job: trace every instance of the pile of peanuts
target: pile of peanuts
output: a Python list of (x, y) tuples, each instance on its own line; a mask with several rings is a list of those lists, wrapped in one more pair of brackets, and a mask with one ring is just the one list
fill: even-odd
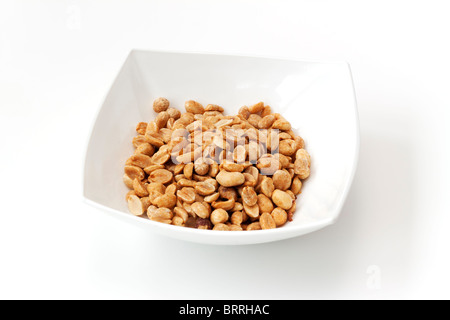
[(291, 221), (296, 210), (296, 200), (302, 189), (302, 181), (310, 176), (311, 157), (305, 149), (304, 140), (292, 131), (290, 123), (279, 114), (272, 112), (271, 107), (260, 102), (249, 107), (245, 106), (240, 109), (237, 116), (225, 116), (223, 107), (210, 104), (205, 107), (197, 102), (192, 100), (185, 102), (186, 114), (172, 107), (166, 98), (157, 98), (153, 104), (153, 109), (158, 114), (155, 120), (148, 123), (142, 122), (137, 125), (137, 135), (132, 139), (136, 151), (127, 161), (125, 167), (124, 182), (129, 189), (126, 199), (131, 213), (157, 222), (193, 228), (227, 231), (260, 230), (280, 227)]

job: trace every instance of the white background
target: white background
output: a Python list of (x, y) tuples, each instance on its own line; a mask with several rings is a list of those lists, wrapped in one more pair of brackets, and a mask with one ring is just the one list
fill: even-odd
[[(448, 1), (263, 1), (259, 0), (199, 1), (117, 1), (57, 0), (37, 1), (1, 0), (0, 5), (0, 298), (64, 298), (213, 299), (315, 299), (450, 298), (449, 120), (450, 116), (450, 6)], [(270, 244), (236, 247), (220, 247), (187, 243), (155, 235), (112, 218), (82, 203), (82, 171), (84, 152), (91, 125), (104, 96), (131, 48), (250, 54), (351, 62), (359, 105), (362, 140), (360, 162), (353, 187), (337, 225), (303, 237)]]

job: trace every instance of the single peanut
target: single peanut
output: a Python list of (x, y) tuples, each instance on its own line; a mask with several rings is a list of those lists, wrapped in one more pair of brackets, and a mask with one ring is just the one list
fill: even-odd
[(233, 187), (241, 185), (245, 182), (245, 178), (243, 174), (239, 172), (228, 172), (223, 170), (221, 171), (220, 171), (216, 177), (218, 183), (223, 186), (228, 187)]
[(287, 210), (291, 209), (291, 208), (293, 204), (293, 200), (291, 196), (286, 192), (277, 189), (273, 192), (272, 196), (272, 200), (275, 205), (283, 209)]
[(168, 100), (164, 98), (159, 98), (155, 100), (153, 104), (153, 110), (158, 113), (164, 111), (166, 111), (169, 107), (170, 104)]

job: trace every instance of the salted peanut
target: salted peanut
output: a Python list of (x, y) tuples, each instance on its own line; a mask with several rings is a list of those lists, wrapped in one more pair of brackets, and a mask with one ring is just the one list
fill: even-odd
[(272, 114), (272, 110), (270, 106), (265, 106), (262, 111), (261, 113), (261, 117), (263, 118), (267, 116)]
[(145, 173), (143, 169), (139, 167), (133, 166), (125, 166), (125, 167), (124, 171), (126, 175), (128, 175), (129, 178), (133, 180), (136, 179), (140, 180), (140, 181), (145, 179)]
[(242, 211), (244, 209), (243, 204), (239, 202), (235, 202), (235, 204), (233, 208), (232, 207), (231, 212), (240, 211)]
[(143, 183), (137, 177), (133, 182), (133, 188), (137, 196), (138, 195), (140, 197), (147, 197), (149, 194), (147, 190), (147, 185)]
[(174, 212), (176, 216), (180, 217), (182, 219), (183, 223), (186, 223), (189, 217), (189, 215), (185, 209), (180, 207), (175, 207), (173, 211)]
[(295, 136), (294, 139), (296, 143), (296, 147), (297, 151), (301, 149), (304, 149), (305, 147), (305, 143), (303, 138), (299, 136)]
[(194, 168), (194, 165), (191, 161), (190, 163), (187, 163), (184, 167), (184, 174), (187, 179), (192, 179), (193, 172)]
[(289, 156), (293, 155), (297, 151), (296, 147), (296, 143), (294, 140), (290, 139), (288, 140), (284, 140), (280, 141), (279, 146), (279, 153), (283, 154), (284, 155)]
[(267, 197), (267, 196), (263, 194), (259, 194), (258, 197), (258, 202), (259, 209), (261, 213), (272, 212), (274, 208), (274, 206), (271, 199)]
[(212, 193), (214, 194), (204, 197), (204, 201), (208, 203), (212, 203), (218, 200), (220, 196), (220, 194), (218, 193)]
[(167, 112), (172, 119), (177, 120), (181, 117), (181, 112), (178, 110), (174, 108), (171, 108), (171, 107), (167, 109)]
[(287, 222), (288, 216), (287, 212), (281, 208), (277, 207), (271, 213), (271, 215), (277, 227), (281, 227), (282, 226)]
[(242, 172), (244, 169), (245, 168), (243, 164), (239, 164), (228, 161), (224, 161), (220, 166), (220, 169), (223, 170), (230, 172)]
[(242, 211), (237, 211), (233, 213), (230, 218), (231, 223), (236, 225), (240, 225), (248, 219), (248, 216)]
[(155, 150), (153, 146), (151, 144), (147, 143), (142, 143), (136, 148), (135, 153), (136, 154), (143, 154), (151, 157), (154, 154)]
[(230, 231), (230, 227), (228, 225), (221, 223), (218, 224), (213, 227), (214, 232), (215, 231)]
[(172, 220), (172, 225), (179, 226), (181, 227), (185, 225), (185, 224), (182, 218), (178, 216), (174, 216)]
[(222, 223), (225, 223), (229, 218), (228, 212), (222, 209), (215, 209), (211, 214), (210, 219), (214, 226), (215, 225)]
[(165, 167), (164, 165), (154, 164), (156, 165), (152, 165), (148, 167), (144, 168), (145, 174), (146, 172), (149, 176), (153, 171), (160, 169), (164, 169)]
[(152, 205), (151, 204), (148, 208), (146, 213), (148, 218), (150, 219), (151, 217), (155, 212), (158, 208), (156, 206)]
[(149, 138), (148, 140), (147, 136), (141, 135), (137, 135), (139, 136), (134, 137), (132, 141), (134, 147), (138, 148), (141, 144), (148, 143), (149, 143)]
[(173, 172), (174, 176), (179, 174), (183, 173), (184, 168), (185, 164), (178, 164), (173, 167)]
[(163, 111), (159, 113), (155, 120), (155, 122), (158, 128), (161, 129), (166, 127), (167, 123), (167, 122), (170, 118), (169, 112)]
[(291, 176), (287, 170), (277, 170), (272, 177), (275, 189), (278, 189), (284, 191), (288, 190), (291, 186), (292, 181)]
[(243, 200), (244, 206), (246, 205), (250, 207), (252, 207), (256, 205), (258, 201), (258, 197), (253, 187), (244, 187), (242, 191), (242, 192), (241, 196)]
[(249, 173), (243, 173), (244, 177), (245, 177), (245, 181), (243, 185), (243, 186), (248, 187), (255, 187), (257, 184), (257, 180), (255, 180), (254, 176)]
[(230, 125), (233, 123), (233, 119), (223, 119), (215, 123), (215, 128), (219, 128), (218, 129), (229, 126)]
[(266, 138), (266, 146), (268, 151), (273, 151), (278, 149), (279, 147), (280, 138), (280, 134), (278, 130), (274, 130), (272, 129), (268, 131)]
[(275, 222), (273, 218), (270, 213), (263, 213), (260, 218), (260, 224), (262, 229), (265, 230), (270, 229), (274, 229), (277, 227)]
[(177, 191), (177, 196), (183, 201), (190, 204), (194, 203), (196, 199), (196, 194), (194, 188), (186, 187), (185, 187), (180, 190)]
[(210, 180), (204, 180), (206, 181), (197, 182), (195, 185), (195, 191), (199, 194), (203, 196), (207, 196), (211, 195), (216, 192), (217, 188), (215, 184)]
[(161, 147), (158, 152), (157, 152), (153, 155), (151, 159), (153, 163), (153, 164), (162, 165), (166, 163), (171, 157), (171, 156), (167, 148), (163, 148)]
[(130, 213), (131, 213), (136, 216), (142, 216), (146, 211), (148, 207), (149, 206), (146, 205), (150, 203), (146, 201), (148, 200), (141, 200), (141, 198), (136, 195), (131, 195), (128, 199), (128, 206)]
[(189, 112), (188, 112), (181, 115), (180, 119), (176, 120), (179, 121), (181, 123), (186, 126), (190, 124), (195, 121), (195, 117), (193, 113)]
[(168, 144), (172, 139), (173, 130), (166, 128), (161, 128), (160, 131), (161, 137), (164, 143)]
[(306, 150), (302, 149), (301, 149), (297, 151), (296, 156), (296, 160), (294, 164), (295, 175), (296, 174), (297, 174), (299, 178), (303, 180), (308, 178), (310, 175), (310, 170), (311, 160), (310, 156)]
[(159, 97), (161, 98), (157, 98), (153, 103), (153, 110), (158, 113), (164, 111), (166, 111), (169, 107), (170, 104), (168, 100), (165, 98)]
[(292, 208), (287, 211), (288, 220), (291, 221), (293, 220), (293, 216), (295, 212), (297, 207), (296, 202), (294, 202)]
[(278, 119), (280, 120), (277, 120), (273, 123), (272, 128), (281, 130), (286, 131), (291, 130), (291, 124), (287, 121), (283, 119)]
[(294, 202), (296, 199), (296, 195), (294, 195), (294, 194), (291, 190), (287, 190), (285, 191), (293, 200)]
[(256, 166), (260, 170), (261, 174), (266, 175), (272, 175), (278, 170), (281, 168), (280, 162), (278, 157), (274, 157), (276, 156), (269, 154), (263, 155), (265, 156), (260, 157)]
[(152, 211), (149, 218), (150, 218), (150, 220), (168, 224), (171, 224), (172, 222), (173, 217), (173, 213), (170, 209), (166, 208), (159, 208), (159, 209)]
[(260, 187), (260, 191), (265, 195), (270, 198), (272, 197), (272, 193), (273, 193), (275, 189), (274, 184), (272, 179), (268, 177), (263, 177), (262, 180)]
[(237, 201), (238, 197), (238, 194), (235, 188), (227, 187), (220, 186), (218, 190), (221, 198), (230, 200), (231, 199)]
[(230, 172), (222, 170), (223, 171), (220, 171), (216, 177), (217, 182), (221, 185), (227, 187), (233, 187), (241, 185), (245, 182), (245, 178), (243, 174), (239, 172)]
[(156, 137), (154, 133), (147, 132), (145, 137), (147, 138), (147, 142), (154, 146), (158, 148), (162, 147), (164, 144), (164, 142), (161, 137)]
[(193, 100), (190, 100), (185, 102), (185, 108), (188, 113), (197, 114), (203, 114), (205, 111), (204, 107), (199, 103)]
[(183, 177), (177, 181), (177, 183), (179, 187), (190, 187), (194, 188), (196, 184), (196, 181), (185, 179), (185, 177), (184, 175), (180, 175)]
[(148, 135), (158, 134), (159, 130), (159, 128), (155, 121), (150, 121), (147, 126), (145, 133), (146, 137)]
[(280, 164), (280, 168), (288, 168), (290, 163), (291, 163), (292, 159), (290, 156), (283, 155), (283, 154), (278, 153), (274, 155), (274, 156), (278, 158)]
[(196, 173), (197, 174), (202, 176), (206, 175), (209, 171), (209, 165), (203, 162), (199, 162), (199, 163), (194, 164), (194, 169)]
[(173, 178), (173, 173), (168, 170), (164, 169), (158, 169), (154, 171), (149, 175), (149, 181), (154, 182), (158, 182), (164, 184), (169, 183)]
[(260, 112), (263, 111), (264, 107), (264, 103), (263, 102), (259, 102), (253, 105), (248, 108), (250, 113), (255, 114)]
[(199, 217), (204, 219), (209, 218), (210, 214), (210, 213), (206, 207), (201, 203), (200, 202), (196, 202), (191, 205), (191, 207), (193, 212)]
[(251, 114), (247, 120), (253, 127), (258, 128), (259, 121), (263, 120), (262, 119), (261, 116), (260, 116), (256, 114)]
[(166, 188), (164, 185), (164, 184), (157, 182), (151, 182), (147, 187), (147, 191), (150, 193), (148, 194), (155, 193), (155, 192), (161, 195), (162, 195), (166, 193)]
[(234, 199), (230, 199), (226, 201), (216, 201), (212, 202), (211, 206), (215, 209), (222, 209), (228, 211), (233, 209), (236, 203)]
[(139, 135), (145, 135), (146, 129), (148, 125), (149, 124), (145, 122), (141, 122), (137, 125), (136, 130)]
[(168, 185), (166, 189), (166, 194), (171, 194), (175, 195), (178, 190), (177, 184), (175, 183), (171, 183), (173, 184)]
[(222, 113), (224, 112), (224, 109), (221, 107), (217, 105), (212, 104), (208, 104), (205, 109), (205, 111), (216, 111)]
[(291, 209), (293, 204), (293, 200), (292, 198), (287, 192), (276, 189), (273, 193), (272, 196), (272, 200), (275, 205), (283, 209), (287, 210)]
[(244, 229), (247, 231), (263, 230), (262, 229), (260, 222), (254, 222), (250, 224)]
[(134, 195), (135, 196), (136, 196), (136, 192), (134, 190), (131, 190), (127, 193), (126, 198), (127, 202), (129, 198)]
[(219, 164), (217, 162), (213, 162), (210, 166), (210, 168), (208, 174), (210, 177), (215, 178), (219, 172), (220, 170)]
[(135, 166), (143, 169), (153, 164), (152, 160), (149, 156), (141, 154), (137, 154), (130, 157), (128, 165)]
[(168, 122), (167, 123), (166, 128), (172, 130), (174, 127), (175, 120), (173, 118), (169, 118)]
[(248, 153), (245, 146), (243, 145), (239, 145), (234, 149), (233, 154), (233, 159), (236, 164), (240, 164), (245, 162), (247, 157), (247, 153)]
[(249, 206), (244, 203), (243, 202), (244, 210), (244, 211), (249, 217), (254, 218), (258, 218), (259, 216), (259, 206), (256, 204), (252, 206)]
[(173, 209), (175, 206), (177, 201), (177, 197), (175, 195), (171, 194), (165, 194), (161, 196), (153, 200), (155, 201), (151, 202), (159, 208), (166, 208)]
[(276, 120), (275, 116), (273, 115), (265, 115), (258, 123), (258, 127), (261, 129), (267, 129), (271, 128), (273, 124)]
[(299, 195), (301, 192), (302, 186), (302, 182), (300, 178), (299, 177), (295, 177), (292, 182), (291, 189), (290, 189), (293, 193), (295, 195)]
[(243, 228), (240, 226), (233, 224), (229, 224), (228, 222), (227, 226), (229, 227), (229, 231), (243, 231)]
[(243, 119), (247, 120), (249, 117), (251, 113), (250, 112), (248, 107), (246, 106), (242, 106), (244, 107), (241, 107), (238, 113)]

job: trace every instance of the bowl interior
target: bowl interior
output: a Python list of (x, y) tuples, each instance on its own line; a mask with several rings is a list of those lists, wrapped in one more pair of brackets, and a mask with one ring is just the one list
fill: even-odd
[(351, 183), (356, 165), (359, 142), (358, 122), (351, 74), (347, 63), (326, 63), (247, 57), (140, 51), (133, 51), (125, 62), (103, 104), (93, 129), (86, 156), (84, 188), (84, 195), (89, 201), (118, 212), (128, 213), (125, 197), (127, 190), (122, 181), (124, 163), (134, 151), (131, 142), (135, 134), (135, 127), (138, 122), (151, 120), (156, 116), (152, 109), (152, 101), (158, 97), (167, 97), (173, 106), (184, 112), (184, 101), (192, 99), (204, 104), (217, 104), (223, 106), (227, 115), (236, 114), (241, 106), (263, 101), (291, 122), (295, 132), (304, 138), (306, 146), (312, 157), (312, 167), (311, 176), (306, 182), (297, 203), (297, 209), (293, 222), (273, 232), (282, 232), (288, 230), (307, 230), (310, 225), (328, 225), (337, 218)]

